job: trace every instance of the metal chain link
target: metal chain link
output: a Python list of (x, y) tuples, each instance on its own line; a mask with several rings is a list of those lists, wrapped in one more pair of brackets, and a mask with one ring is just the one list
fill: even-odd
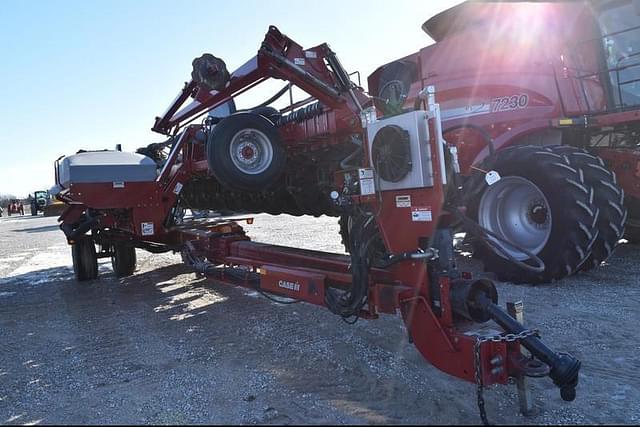
[(474, 361), (475, 375), (477, 390), (477, 403), (482, 421), (484, 425), (490, 425), (486, 415), (485, 404), (483, 393), (482, 365), (481, 362), (481, 345), (486, 342), (513, 342), (524, 339), (530, 336), (539, 336), (539, 331), (534, 329), (526, 329), (517, 334), (508, 333), (491, 336), (477, 336), (474, 348)]

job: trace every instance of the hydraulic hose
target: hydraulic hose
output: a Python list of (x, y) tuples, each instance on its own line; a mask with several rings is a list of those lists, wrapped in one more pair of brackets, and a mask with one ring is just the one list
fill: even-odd
[(445, 134), (459, 129), (466, 128), (472, 129), (478, 132), (482, 137), (486, 143), (489, 149), (491, 157), (495, 154), (495, 146), (494, 148), (493, 140), (487, 131), (481, 127), (473, 124), (467, 123), (454, 126), (443, 131), (443, 134)]
[[(536, 273), (543, 273), (546, 267), (543, 261), (536, 255), (529, 251), (514, 244), (481, 226), (476, 222), (469, 218), (455, 207), (449, 206), (446, 209), (464, 224), (466, 229), (480, 239), (493, 250), (505, 257), (515, 264), (524, 269), (532, 271)], [(501, 245), (496, 242), (500, 242), (513, 248), (528, 256), (536, 265), (531, 265), (516, 259)], [(497, 241), (488, 238), (490, 237)]]
[(350, 234), (352, 284), (350, 289), (346, 292), (340, 293), (336, 290), (332, 288), (328, 288), (325, 296), (325, 302), (330, 311), (341, 316), (344, 319), (354, 316), (358, 316), (358, 314), (367, 301), (369, 280), (369, 271), (371, 264), (370, 248), (376, 237), (376, 229), (373, 216), (364, 218), (359, 218), (354, 224)]
[(239, 110), (236, 110), (236, 112), (245, 112), (250, 111), (267, 106), (268, 106), (277, 100), (287, 92), (291, 86), (290, 82), (289, 84), (286, 85), (281, 89), (274, 95), (265, 101), (258, 105), (251, 108)]

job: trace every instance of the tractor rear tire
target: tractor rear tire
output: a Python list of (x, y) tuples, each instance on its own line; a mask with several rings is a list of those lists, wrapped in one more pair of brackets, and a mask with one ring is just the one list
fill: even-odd
[(98, 275), (98, 269), (96, 249), (92, 239), (88, 238), (82, 238), (71, 245), (73, 265), (75, 276), (78, 281), (87, 281), (96, 279)]
[(573, 168), (582, 170), (585, 183), (594, 188), (594, 203), (600, 212), (597, 223), (598, 235), (592, 248), (591, 256), (583, 264), (579, 270), (585, 271), (593, 269), (609, 258), (619, 241), (623, 236), (627, 214), (627, 210), (624, 205), (624, 190), (617, 185), (615, 174), (607, 169), (603, 160), (583, 149), (564, 145), (566, 146), (548, 146), (553, 152), (567, 156)]
[[(469, 216), (486, 229), (534, 254), (545, 263), (544, 272), (535, 272), (522, 267), (495, 251), (479, 240), (474, 241), (474, 256), (483, 260), (485, 271), (494, 272), (501, 281), (536, 284), (553, 282), (576, 272), (591, 255), (591, 249), (598, 233), (597, 228), (598, 211), (594, 204), (594, 191), (584, 180), (582, 173), (571, 165), (567, 158), (543, 147), (526, 145), (506, 148), (484, 162), (480, 169), (497, 171), (502, 178), (488, 187), (484, 182), (485, 174), (476, 174), (471, 178), (477, 183), (470, 188), (480, 188), (468, 203)], [(515, 260), (533, 265), (532, 260), (525, 254), (514, 249), (507, 249)]]
[(126, 277), (132, 275), (135, 270), (137, 262), (135, 247), (123, 244), (124, 243), (115, 243), (113, 246), (113, 256), (111, 257), (113, 270), (117, 277)]
[(284, 170), (286, 159), (286, 154), (280, 140), (277, 129), (271, 121), (262, 115), (250, 113), (236, 113), (224, 119), (214, 127), (208, 138), (207, 145), (207, 157), (210, 171), (221, 184), (229, 188), (246, 191), (259, 192), (272, 186), (281, 175)]

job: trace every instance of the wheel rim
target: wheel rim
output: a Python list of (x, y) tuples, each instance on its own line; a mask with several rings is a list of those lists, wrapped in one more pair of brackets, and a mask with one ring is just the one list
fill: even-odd
[(262, 173), (271, 165), (273, 158), (273, 148), (270, 139), (262, 132), (256, 129), (243, 129), (234, 135), (229, 146), (231, 160), (236, 168), (245, 174), (254, 175)]
[[(542, 250), (548, 241), (551, 234), (552, 218), (550, 206), (544, 194), (533, 182), (521, 177), (509, 176), (488, 187), (481, 199), (479, 209), (479, 221), (480, 225), (504, 239), (536, 255)], [(528, 256), (516, 248), (498, 241), (507, 253), (519, 261), (527, 260)], [(505, 256), (497, 252), (501, 256)]]

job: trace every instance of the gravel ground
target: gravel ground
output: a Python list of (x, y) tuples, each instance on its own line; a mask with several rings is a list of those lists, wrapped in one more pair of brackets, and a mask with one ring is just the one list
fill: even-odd
[[(181, 265), (178, 254), (153, 255), (138, 250), (139, 267), (134, 277), (116, 279), (107, 260), (100, 260), (101, 280), (79, 285), (73, 279), (70, 252), (54, 218), (24, 216), (0, 219), (0, 424), (167, 424), (190, 423), (239, 424), (479, 424), (474, 385), (448, 376), (426, 363), (407, 339), (400, 317), (390, 316), (349, 326), (325, 309), (305, 304), (279, 306), (252, 292), (198, 279)], [(541, 330), (546, 343), (557, 350), (570, 352), (584, 361), (576, 402), (564, 403), (549, 379), (532, 380), (532, 392), (540, 412), (529, 419), (518, 414), (515, 386), (489, 388), (485, 393), (489, 418), (499, 424), (637, 424), (640, 413), (640, 342), (638, 333), (640, 292), (640, 246), (622, 244), (606, 266), (547, 286), (536, 287), (497, 283), (502, 301), (524, 299), (526, 321)], [(258, 215), (254, 224), (245, 228), (256, 241), (342, 252), (336, 219)], [(459, 262), (463, 269), (480, 273), (481, 265), (461, 255)]]

